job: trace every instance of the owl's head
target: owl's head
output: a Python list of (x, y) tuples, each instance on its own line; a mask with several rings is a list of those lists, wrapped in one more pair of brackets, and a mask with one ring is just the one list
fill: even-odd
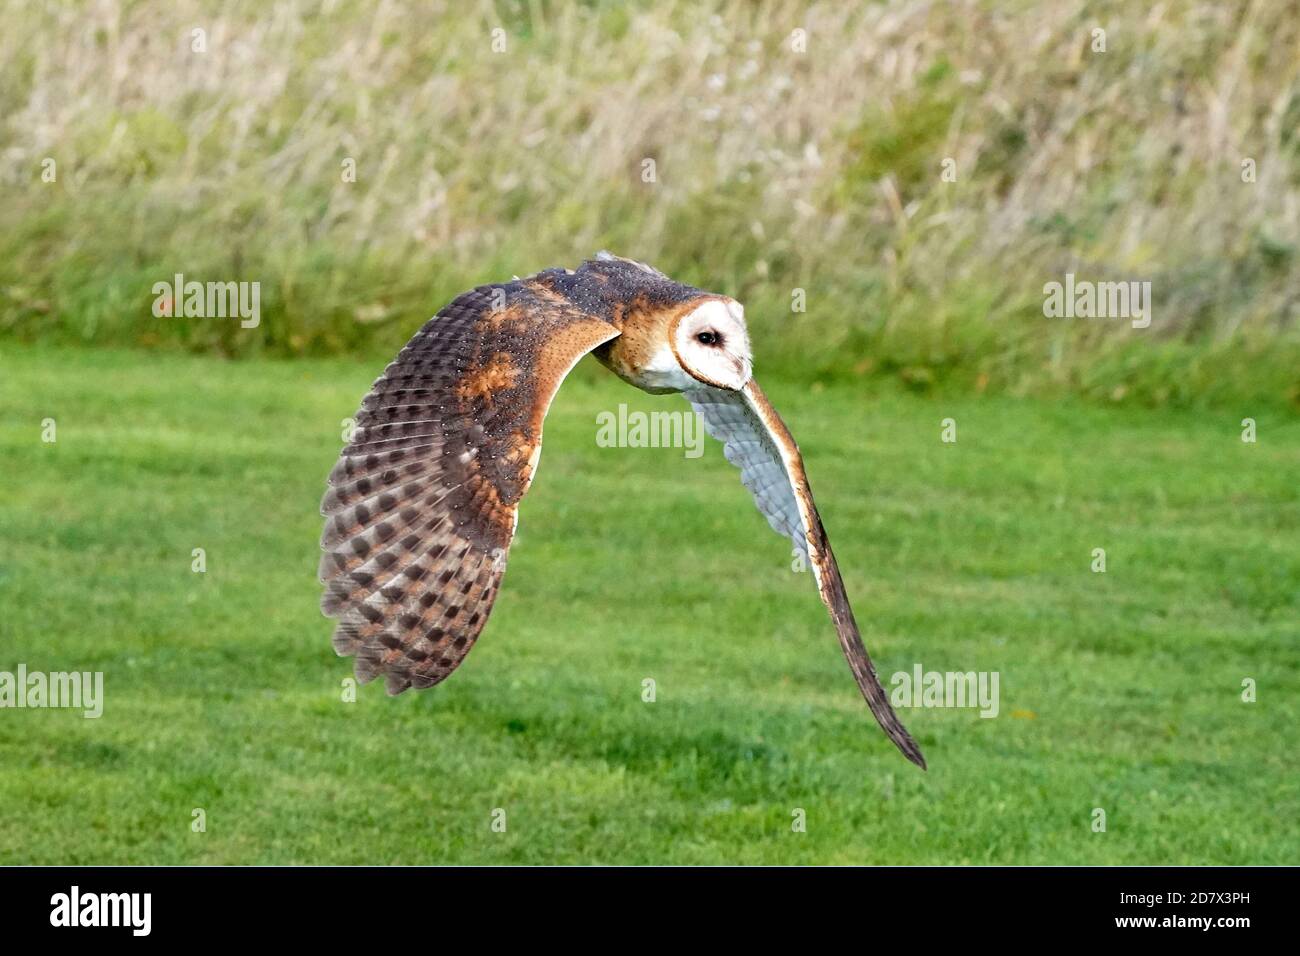
[(673, 352), (682, 369), (699, 382), (716, 388), (739, 390), (745, 386), (752, 374), (752, 354), (742, 307), (736, 300), (720, 296), (708, 298), (679, 316), (670, 328), (670, 340)]
[(707, 387), (739, 391), (751, 380), (752, 356), (742, 306), (733, 299), (677, 282), (647, 264), (601, 252), (573, 273), (543, 273), (554, 288), (579, 307), (599, 314), (621, 331), (620, 337), (595, 353), (598, 359), (631, 384), (652, 393), (678, 392)]

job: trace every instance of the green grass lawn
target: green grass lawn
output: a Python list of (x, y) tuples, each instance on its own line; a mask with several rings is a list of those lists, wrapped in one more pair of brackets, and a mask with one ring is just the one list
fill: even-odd
[[(878, 729), (860, 698), (808, 575), (791, 572), (789, 546), (769, 531), (714, 442), (694, 461), (678, 450), (597, 448), (595, 413), (618, 407), (683, 409), (680, 397), (647, 397), (593, 368), (576, 372), (551, 409), (540, 475), (524, 505), (503, 593), (482, 640), (460, 670), (435, 690), (388, 698), (377, 683), (342, 701), (351, 662), (335, 657), (318, 603), (318, 503), (347, 418), (379, 368), (335, 361), (248, 361), (0, 346), (0, 670), (102, 670), (107, 702), (98, 721), (67, 710), (0, 710), (0, 863), (1300, 863), (1300, 422), (1244, 407), (1194, 413), (996, 399), (926, 399), (869, 385), (812, 390), (771, 380), (765, 386), (799, 441), (869, 649), (885, 682), (896, 670), (997, 671), (1001, 713), (915, 708), (901, 713), (931, 763), (927, 774), (906, 763)], [(1242, 443), (1240, 420), (1257, 414), (1259, 442)], [(939, 441), (944, 417), (957, 420), (957, 444)], [(191, 572), (192, 548), (206, 549), (207, 573)], [(1107, 573), (1091, 572), (1093, 548), (1106, 549)], [(41, 442), (44, 418), (57, 420), (57, 443)], [(1241, 701), (1243, 678), (1257, 681), (1258, 702)], [(1106, 810), (1106, 833), (1092, 832), (1093, 808)], [(794, 809), (806, 811), (806, 833), (791, 831)], [(206, 832), (191, 831), (195, 807), (206, 811)], [(642, 702), (644, 679), (657, 682), (656, 701)], [(506, 810), (506, 832), (491, 829), (495, 808)]]

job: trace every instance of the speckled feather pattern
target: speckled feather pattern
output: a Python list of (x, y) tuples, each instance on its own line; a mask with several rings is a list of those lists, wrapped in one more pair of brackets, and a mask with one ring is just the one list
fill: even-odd
[(560, 300), (533, 279), (482, 287), (458, 297), (420, 330), (374, 384), (356, 417), (356, 428), (332, 472), (321, 510), (327, 519), (322, 536), (323, 612), (338, 619), (333, 641), (337, 653), (356, 656), (355, 671), (362, 683), (383, 675), (389, 693), (432, 686), (448, 676), (471, 649), (487, 621), (503, 575), (519, 502), (533, 477), (544, 415), (564, 375), (581, 356), (618, 333), (613, 326)]

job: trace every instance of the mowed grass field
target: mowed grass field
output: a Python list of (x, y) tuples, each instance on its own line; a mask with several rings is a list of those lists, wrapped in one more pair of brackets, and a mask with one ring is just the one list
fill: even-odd
[[(347, 418), (380, 367), (340, 361), (246, 361), (0, 345), (0, 669), (103, 671), (106, 707), (97, 721), (68, 710), (0, 710), (0, 863), (890, 863), (1300, 863), (1300, 423), (1282, 413), (1233, 408), (1192, 412), (986, 398), (924, 398), (875, 386), (764, 384), (799, 441), (868, 646), (884, 679), (899, 670), (997, 671), (1002, 695), (996, 719), (958, 708), (902, 711), (931, 765), (923, 774), (886, 741), (860, 699), (809, 576), (791, 572), (789, 547), (770, 531), (713, 441), (692, 461), (679, 449), (597, 448), (596, 413), (608, 409), (683, 410), (681, 398), (643, 396), (594, 367), (577, 370), (550, 411), (540, 474), (524, 505), (502, 595), (478, 648), (443, 686), (390, 699), (376, 683), (342, 701), (351, 663), (334, 656), (318, 605), (318, 503)], [(1241, 442), (1241, 418), (1257, 416), (1258, 443)], [(957, 421), (957, 443), (940, 442), (941, 419)], [(1091, 572), (1093, 548), (1106, 549), (1107, 572)], [(192, 549), (205, 548), (207, 573), (192, 572)], [(1257, 702), (1241, 701), (1243, 678), (1257, 681)], [(41, 442), (44, 418), (57, 421), (57, 442)], [(1106, 811), (1106, 833), (1093, 832), (1094, 807)], [(195, 808), (205, 812), (206, 832), (191, 830)], [(656, 681), (656, 701), (642, 701), (645, 679)]]

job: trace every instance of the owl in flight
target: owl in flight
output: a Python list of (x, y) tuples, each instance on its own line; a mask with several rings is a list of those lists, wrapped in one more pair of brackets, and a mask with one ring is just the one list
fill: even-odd
[(332, 643), (339, 655), (355, 655), (355, 673), (362, 683), (383, 675), (389, 694), (431, 687), (446, 678), (467, 655), (486, 623), (502, 579), (520, 504), (538, 468), (544, 416), (564, 376), (588, 352), (626, 382), (651, 393), (681, 392), (690, 401), (772, 526), (790, 540), (811, 569), (854, 677), (878, 723), (907, 758), (924, 769), (921, 751), (893, 712), (861, 639), (836, 562), (814, 503), (798, 447), (751, 374), (751, 351), (741, 305), (732, 299), (678, 283), (644, 264), (602, 253), (576, 270), (550, 269), (524, 279), (479, 287), (456, 298), (418, 331), (364, 397), (352, 435), (330, 475), (321, 510), (327, 518), (321, 541), (322, 610), (338, 620)]

